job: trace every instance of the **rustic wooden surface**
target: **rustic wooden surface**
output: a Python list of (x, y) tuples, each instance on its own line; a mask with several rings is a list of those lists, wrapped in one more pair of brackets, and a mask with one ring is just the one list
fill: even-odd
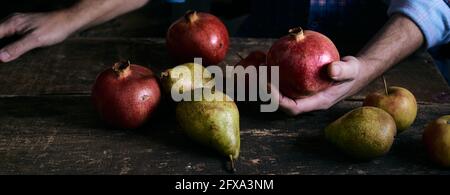
[[(173, 118), (173, 112), (169, 106), (161, 106), (157, 116), (148, 124), (139, 130), (129, 131), (107, 127), (100, 121), (92, 107), (89, 96), (90, 88), (97, 74), (120, 58), (129, 59), (135, 63), (148, 66), (158, 72), (173, 65), (166, 53), (163, 39), (120, 39), (79, 38), (70, 40), (60, 45), (34, 51), (15, 62), (0, 65), (0, 142), (0, 174), (226, 174), (224, 159), (213, 152), (191, 141), (181, 134)], [(419, 112), (416, 122), (410, 130), (398, 136), (390, 153), (384, 157), (369, 162), (361, 162), (350, 159), (332, 147), (323, 140), (322, 130), (326, 125), (353, 108), (360, 106), (364, 94), (381, 88), (381, 81), (376, 81), (357, 95), (335, 106), (329, 110), (304, 114), (294, 118), (287, 117), (280, 113), (264, 114), (257, 114), (246, 108), (241, 107), (241, 156), (237, 164), (238, 174), (450, 174), (450, 170), (441, 169), (429, 161), (421, 143), (422, 128), (430, 121), (444, 114), (450, 114), (450, 89), (434, 67), (431, 58), (425, 53), (419, 53), (398, 65), (386, 74), (389, 84), (408, 87), (416, 96), (419, 102)], [(232, 65), (239, 60), (233, 53), (238, 52), (244, 55), (251, 50), (260, 49), (266, 50), (270, 45), (271, 40), (243, 39), (232, 39), (232, 47), (225, 62)]]
[[(64, 44), (31, 52), (19, 60), (9, 64), (0, 65), (0, 84), (0, 96), (27, 96), (65, 94), (88, 94), (97, 74), (110, 66), (119, 59), (129, 59), (133, 63), (147, 66), (158, 72), (174, 66), (166, 52), (163, 39), (154, 39), (104, 38), (77, 38), (66, 41)], [(392, 85), (408, 87), (417, 97), (418, 101), (439, 103), (444, 102), (450, 102), (449, 88), (445, 81), (434, 66), (431, 57), (425, 53), (419, 53), (396, 66), (386, 74), (387, 82)], [(240, 61), (235, 52), (244, 56), (253, 50), (259, 50), (268, 51), (273, 40), (249, 39), (232, 39), (231, 48), (223, 65), (227, 64), (232, 65)], [(381, 89), (384, 83), (379, 79), (351, 99), (358, 100), (362, 99), (370, 91)]]

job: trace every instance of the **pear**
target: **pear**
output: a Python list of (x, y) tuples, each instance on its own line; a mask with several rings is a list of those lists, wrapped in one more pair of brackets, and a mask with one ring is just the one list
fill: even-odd
[(390, 114), (379, 108), (373, 107), (361, 107), (351, 111), (335, 121), (325, 128), (325, 138), (345, 153), (355, 158), (363, 160), (367, 160), (382, 156), (389, 151), (393, 143), (396, 133), (396, 125), (394, 120)]
[(161, 73), (161, 79), (160, 77), (162, 87), (164, 92), (170, 94), (173, 86), (178, 83), (179, 93), (183, 93), (187, 91), (199, 88), (206, 87), (213, 87), (209, 85), (211, 85), (214, 83), (214, 79), (212, 77), (210, 72), (200, 64), (192, 63), (188, 63), (179, 65), (171, 69), (166, 70)]
[(435, 162), (444, 167), (450, 168), (450, 115), (446, 115), (439, 118), (434, 121), (430, 122), (423, 132), (423, 142), (426, 147), (428, 152), (430, 156)]
[[(223, 93), (218, 91), (217, 91), (203, 95), (200, 101), (183, 101), (177, 104), (176, 111), (176, 117), (180, 126), (189, 137), (198, 142), (204, 145), (212, 148), (230, 159), (232, 163), (234, 159), (238, 158), (240, 150), (240, 137), (239, 114), (238, 108), (232, 99)], [(204, 89), (200, 88), (192, 91), (193, 92), (198, 92)]]

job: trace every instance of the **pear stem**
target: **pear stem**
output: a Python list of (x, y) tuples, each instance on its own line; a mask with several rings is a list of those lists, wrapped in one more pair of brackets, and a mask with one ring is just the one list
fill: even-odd
[(170, 70), (172, 69), (169, 69), (161, 73), (160, 78), (162, 79), (166, 79), (164, 78), (170, 77)]
[(385, 90), (386, 95), (389, 95), (387, 83), (385, 76), (382, 76)]
[(230, 169), (232, 173), (235, 173), (236, 172), (235, 163), (232, 155), (230, 153), (229, 157), (230, 161), (231, 169)]
[(239, 60), (244, 60), (244, 57), (240, 54), (237, 52), (234, 53), (241, 59)]

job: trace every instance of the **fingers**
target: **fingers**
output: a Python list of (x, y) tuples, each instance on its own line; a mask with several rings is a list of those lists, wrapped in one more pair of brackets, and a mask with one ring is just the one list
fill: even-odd
[(319, 110), (324, 110), (330, 108), (333, 104), (334, 100), (324, 96), (323, 93), (318, 93), (318, 94), (308, 97), (302, 99), (298, 99), (295, 101), (297, 106), (297, 115), (301, 113), (304, 113)]
[(31, 50), (40, 46), (39, 39), (34, 38), (32, 35), (28, 35), (23, 38), (5, 47), (0, 50), (0, 61), (3, 62), (9, 62), (16, 59), (25, 53)]
[(279, 103), (280, 110), (284, 112), (290, 116), (296, 116), (300, 114), (317, 110), (324, 110), (329, 108), (334, 105), (334, 103), (344, 96), (340, 94), (341, 88), (340, 86), (334, 86), (322, 92), (320, 92), (312, 96), (300, 99), (294, 100), (282, 95), (276, 87), (270, 86), (271, 88), (272, 101), (278, 101)]
[(15, 34), (16, 30), (15, 26), (11, 23), (13, 22), (6, 21), (0, 24), (0, 39), (4, 38), (5, 37), (11, 36), (11, 35)]
[(359, 72), (360, 67), (360, 63), (357, 58), (350, 56), (346, 56), (340, 61), (331, 63), (328, 67), (328, 72), (331, 78), (337, 81), (342, 81), (342, 85), (334, 85), (312, 96), (300, 99), (294, 100), (288, 97), (283, 96), (278, 89), (270, 85), (273, 101), (278, 101), (279, 103), (280, 109), (289, 115), (294, 116), (302, 113), (309, 112), (317, 110), (324, 110), (328, 109), (336, 103), (350, 95), (354, 84), (354, 82), (344, 82), (347, 81), (357, 79)]
[(356, 58), (349, 56), (342, 58), (342, 61), (338, 61), (331, 63), (328, 67), (328, 73), (331, 78), (336, 81), (343, 81), (352, 80), (358, 75), (359, 71), (358, 63)]
[[(13, 43), (5, 47), (0, 49), (0, 62), (8, 62), (13, 60), (17, 58), (26, 52), (38, 46), (38, 40), (32, 38), (32, 35), (28, 35), (20, 40)], [(4, 21), (0, 25), (0, 39), (13, 35), (17, 33), (24, 33), (28, 28), (27, 26), (28, 22), (28, 18), (26, 14), (16, 13)]]
[(279, 103), (279, 107), (281, 110), (282, 111), (291, 116), (295, 116), (299, 114), (300, 114), (298, 107), (298, 106), (295, 101), (287, 97), (282, 95), (277, 88), (270, 84), (269, 83), (269, 87), (271, 94), (272, 98), (273, 99), (271, 100)]
[(28, 19), (27, 15), (18, 13), (15, 13), (7, 19), (1, 22), (0, 25), (0, 39), (13, 35), (21, 31), (25, 31), (28, 23)]

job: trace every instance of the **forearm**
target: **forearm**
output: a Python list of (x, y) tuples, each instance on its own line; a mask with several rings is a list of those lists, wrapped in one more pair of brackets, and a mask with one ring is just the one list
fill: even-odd
[(16, 14), (7, 19), (6, 21), (0, 22), (0, 39), (6, 37), (16, 34), (24, 36), (21, 39), (6, 46), (0, 48), (0, 62), (9, 62), (16, 59), (25, 53), (35, 48), (53, 45), (62, 41), (75, 32), (107, 21), (120, 15), (138, 8), (146, 4), (149, 0), (81, 0), (75, 5), (70, 8), (46, 13), (32, 13)]
[(405, 16), (398, 14), (392, 16), (386, 24), (359, 53), (356, 57), (361, 60), (366, 67), (361, 71), (365, 74), (365, 78), (368, 82), (379, 76), (388, 69), (408, 56), (421, 47), (424, 42), (424, 38), (422, 33), (415, 23)]
[(68, 21), (73, 22), (72, 27), (73, 25), (74, 30), (85, 29), (108, 21), (116, 17), (131, 11), (139, 8), (146, 4), (150, 0), (126, 0), (128, 1), (120, 0), (82, 0), (72, 7), (66, 10), (60, 11), (64, 13), (65, 17), (67, 17)]

